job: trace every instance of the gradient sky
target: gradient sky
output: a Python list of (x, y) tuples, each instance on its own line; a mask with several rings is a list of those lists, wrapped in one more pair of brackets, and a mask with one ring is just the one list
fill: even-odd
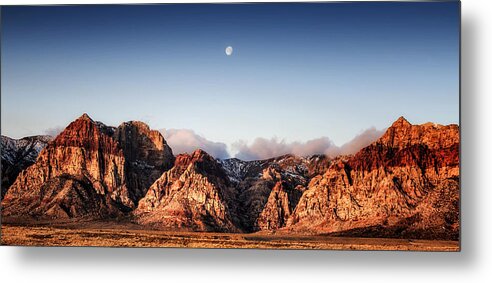
[[(230, 144), (238, 140), (252, 141), (256, 137), (276, 137), (290, 141), (304, 141), (322, 136), (330, 137), (339, 146), (369, 127), (386, 128), (402, 114), (412, 123), (436, 122), (443, 124), (459, 123), (459, 2), (394, 3), (354, 3), (155, 5), (2, 7), (1, 54), (1, 134), (16, 138), (43, 133), (49, 128), (63, 127), (86, 111), (93, 118), (115, 126), (126, 120), (143, 120), (153, 128), (189, 128), (209, 139)], [(234, 48), (233, 56), (226, 56), (224, 49), (229, 45)]]

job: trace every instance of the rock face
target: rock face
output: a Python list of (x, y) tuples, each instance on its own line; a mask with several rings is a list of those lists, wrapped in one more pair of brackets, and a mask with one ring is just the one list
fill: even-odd
[[(301, 157), (286, 155), (266, 160), (242, 161), (238, 159), (216, 160), (200, 149), (190, 154), (180, 154), (175, 158), (162, 136), (141, 122), (125, 122), (117, 128), (107, 126), (84, 115), (71, 124), (42, 150), (35, 163), (20, 173), (2, 201), (2, 215), (10, 217), (63, 218), (109, 218), (125, 215), (141, 225), (158, 229), (231, 232), (244, 232), (269, 231), (279, 233), (327, 233), (350, 236), (443, 239), (459, 239), (459, 217), (460, 176), (459, 159), (459, 127), (455, 125), (444, 126), (431, 123), (412, 125), (402, 117), (393, 123), (382, 137), (353, 155), (341, 156), (331, 159), (324, 156)], [(7, 160), (14, 160), (17, 151), (12, 151)], [(11, 148), (9, 140), (2, 138), (2, 150), (4, 141)]]
[(270, 193), (267, 201), (257, 220), (257, 225), (260, 230), (276, 230), (280, 228), (285, 227), (305, 188), (300, 185), (294, 187), (283, 181), (278, 181)]
[(50, 136), (32, 136), (16, 140), (5, 136), (1, 136), (1, 174), (2, 178), (1, 183), (1, 198), (3, 198), (9, 188), (15, 180), (20, 172), (34, 163), (40, 152), (53, 138)]
[(136, 121), (122, 123), (114, 132), (114, 138), (118, 143), (122, 149), (125, 160), (126, 184), (133, 189), (129, 191), (130, 197), (134, 203), (132, 207), (136, 206), (138, 201), (146, 194), (147, 190), (155, 180), (159, 178), (163, 172), (173, 166), (174, 159), (171, 148), (167, 144), (161, 134), (155, 130), (150, 130), (149, 126), (144, 123)]
[[(303, 158), (291, 155), (286, 155), (266, 160), (252, 161), (243, 161), (236, 159), (220, 160), (221, 164), (224, 168), (230, 179), (236, 188), (238, 196), (237, 203), (240, 217), (241, 227), (244, 232), (253, 232), (261, 230), (272, 230), (284, 226), (285, 221), (279, 217), (284, 219), (285, 215), (279, 216), (275, 211), (281, 208), (272, 207), (278, 203), (274, 200), (279, 194), (287, 194), (289, 199), (287, 214), (291, 212), (296, 205), (311, 176), (316, 175), (324, 169), (330, 161), (326, 156), (315, 156), (308, 158)], [(281, 223), (274, 225), (269, 223)]]
[(151, 186), (146, 195), (140, 202), (135, 214), (139, 223), (165, 229), (184, 229), (198, 231), (212, 231), (235, 232), (239, 231), (235, 205), (234, 201), (236, 197), (230, 182), (223, 169), (214, 159), (202, 150), (197, 150), (190, 155), (182, 154), (177, 156), (174, 167), (165, 173)]
[(314, 177), (300, 200), (287, 225), (293, 231), (341, 232), (377, 236), (400, 237), (407, 235), (456, 239), (459, 235), (459, 130), (457, 125), (444, 126), (431, 124), (412, 125), (402, 117), (391, 126), (381, 138), (353, 156), (337, 158), (324, 174)]
[[(152, 182), (165, 170), (172, 165), (173, 157), (170, 149), (161, 137), (157, 138), (156, 134), (140, 123), (125, 123), (117, 129), (92, 120), (88, 115), (84, 114), (70, 125), (42, 150), (35, 164), (21, 172), (2, 201), (2, 216), (28, 216), (44, 218), (107, 217), (118, 216), (135, 208), (140, 196), (146, 192), (143, 186)], [(130, 135), (137, 141), (134, 145), (125, 138)]]

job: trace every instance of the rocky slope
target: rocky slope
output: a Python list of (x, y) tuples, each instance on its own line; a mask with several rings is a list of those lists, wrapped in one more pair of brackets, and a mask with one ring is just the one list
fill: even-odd
[(235, 191), (222, 167), (209, 155), (201, 150), (197, 150), (190, 155), (182, 154), (177, 156), (174, 167), (165, 173), (152, 185), (134, 213), (138, 223), (166, 229), (182, 229), (200, 231), (211, 231), (234, 232), (239, 231), (235, 202)]
[[(284, 226), (286, 215), (291, 213), (311, 177), (320, 173), (327, 167), (331, 160), (324, 156), (316, 156), (305, 158), (289, 155), (285, 155), (279, 157), (265, 160), (255, 161), (241, 161), (237, 159), (222, 160), (221, 163), (230, 178), (235, 185), (239, 199), (235, 200), (238, 205), (242, 230), (246, 232), (253, 232), (261, 230), (272, 230)], [(282, 209), (283, 204), (273, 201), (274, 197), (278, 197), (278, 193), (285, 194), (290, 202), (288, 205), (289, 210), (281, 215), (275, 212)], [(273, 226), (267, 223), (278, 223)]]
[(52, 136), (35, 136), (27, 137), (16, 140), (5, 136), (1, 136), (1, 174), (2, 178), (1, 183), (1, 198), (3, 199), (4, 195), (15, 180), (20, 172), (34, 163), (41, 150), (52, 140)]
[(457, 239), (459, 234), (459, 130), (457, 125), (442, 126), (428, 123), (423, 125), (412, 125), (402, 117), (391, 126), (381, 138), (353, 156), (341, 157), (334, 161), (325, 173), (312, 179), (286, 226), (291, 230), (298, 231), (332, 232), (349, 231), (375, 236), (402, 237), (406, 235)]
[(433, 124), (413, 125), (401, 117), (390, 126), (383, 136), (354, 155), (342, 156), (332, 159), (322, 156), (300, 157), (288, 155), (266, 160), (244, 161), (236, 159), (216, 160), (202, 150), (173, 157), (172, 152), (160, 134), (141, 122), (127, 122), (116, 128), (107, 126), (84, 115), (71, 124), (41, 152), (36, 162), (19, 175), (2, 202), (4, 216), (30, 215), (36, 217), (66, 218), (91, 217), (105, 218), (125, 215), (142, 225), (160, 229), (180, 229), (198, 231), (244, 232), (269, 231), (279, 233), (328, 233), (353, 236), (455, 239), (459, 238), (459, 141), (459, 127), (455, 125), (444, 126)]
[(125, 169), (127, 180), (126, 179), (127, 186), (132, 188), (129, 192), (133, 202), (132, 207), (136, 206), (138, 202), (145, 194), (154, 181), (160, 177), (162, 173), (173, 166), (174, 160), (171, 148), (167, 144), (162, 135), (157, 130), (150, 130), (149, 126), (144, 123), (136, 121), (122, 123), (114, 132), (113, 137), (118, 143), (122, 150), (125, 160)]
[[(141, 196), (146, 193), (146, 186), (151, 183), (173, 164), (174, 159), (172, 152), (158, 132), (149, 130), (147, 126), (139, 122), (124, 123), (117, 129), (92, 120), (88, 115), (84, 114), (72, 123), (42, 150), (34, 164), (20, 173), (2, 201), (2, 215), (6, 216), (52, 218), (93, 217), (97, 218), (118, 216), (135, 208)], [(130, 135), (132, 142), (126, 143)]]
[(186, 229), (200, 231), (207, 231), (252, 232), (264, 229), (271, 230), (284, 226), (288, 217), (295, 207), (309, 178), (309, 174), (316, 171), (322, 162), (328, 162), (328, 158), (316, 157), (311, 160), (290, 155), (259, 161), (242, 161), (238, 159), (216, 160), (202, 150), (198, 150), (190, 155), (186, 154), (181, 154), (176, 157), (175, 167), (164, 173), (149, 189), (146, 196), (140, 201), (138, 209), (134, 213), (136, 221), (141, 224), (166, 229)]

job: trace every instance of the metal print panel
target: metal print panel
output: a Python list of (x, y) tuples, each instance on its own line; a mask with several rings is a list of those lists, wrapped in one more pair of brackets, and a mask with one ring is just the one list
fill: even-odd
[(3, 6), (1, 10), (1, 147), (2, 245), (303, 249), (333, 249), (459, 251), (460, 226), (460, 153), (459, 104), (460, 2), (437, 2), (383, 2), (137, 5)]

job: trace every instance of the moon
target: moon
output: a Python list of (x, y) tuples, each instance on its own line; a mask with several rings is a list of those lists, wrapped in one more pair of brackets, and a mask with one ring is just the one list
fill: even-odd
[(233, 50), (232, 46), (227, 46), (225, 50), (225, 52), (227, 56), (231, 56), (233, 52)]

